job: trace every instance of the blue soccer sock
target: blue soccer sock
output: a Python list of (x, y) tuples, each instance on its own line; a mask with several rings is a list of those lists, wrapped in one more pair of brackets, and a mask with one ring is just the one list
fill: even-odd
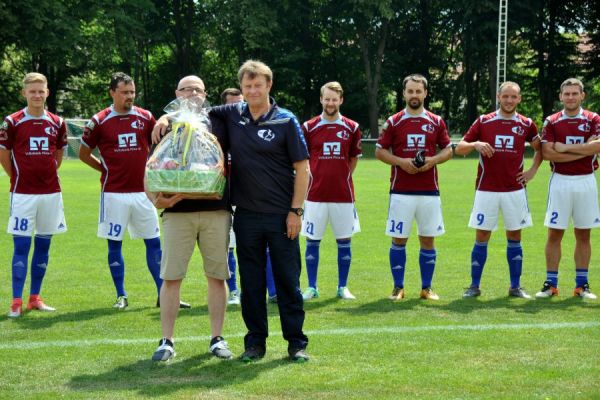
[(160, 295), (160, 290), (163, 281), (160, 277), (160, 267), (162, 255), (161, 245), (159, 236), (158, 238), (147, 239), (143, 239), (146, 247), (146, 258), (148, 269), (154, 279), (157, 290), (158, 295)]
[(277, 293), (273, 275), (272, 266), (269, 249), (267, 247), (266, 254), (266, 280), (268, 295), (269, 297), (273, 297), (277, 295)]
[(235, 257), (233, 248), (230, 248), (228, 252), (228, 264), (231, 277), (230, 278), (226, 280), (227, 285), (230, 293), (234, 291), (237, 291), (236, 274), (236, 259)]
[(307, 239), (306, 242), (305, 261), (308, 280), (308, 286), (317, 289), (317, 284), (318, 268), (320, 253), (320, 240)]
[(125, 271), (124, 260), (122, 254), (122, 242), (108, 239), (108, 262), (110, 271), (117, 294), (117, 296), (127, 296), (124, 288), (124, 279)]
[(482, 275), (483, 270), (486, 262), (487, 254), (488, 242), (483, 242), (475, 241), (471, 255), (471, 277), (472, 279), (471, 286), (479, 287)]
[(436, 259), (436, 249), (420, 249), (419, 260), (422, 284), (422, 289), (429, 288), (431, 287), (433, 275), (434, 274)]
[(12, 286), (13, 298), (22, 298), (23, 290), (27, 274), (28, 264), (28, 256), (31, 245), (31, 237), (23, 236), (13, 235), (14, 251), (12, 261)]
[(49, 258), (49, 249), (51, 242), (52, 235), (35, 235), (34, 242), (34, 249), (31, 264), (31, 278), (30, 295), (37, 295), (40, 293), (42, 284), (46, 271)]
[(397, 245), (392, 242), (389, 253), (390, 266), (392, 275), (393, 276), (394, 286), (402, 288), (404, 287), (404, 280), (406, 260), (406, 245)]
[(547, 271), (547, 276), (546, 280), (552, 284), (552, 286), (557, 287), (558, 287), (558, 271)]
[(338, 287), (346, 287), (350, 268), (352, 255), (351, 252), (351, 239), (339, 239), (336, 240), (338, 249)]
[(511, 284), (511, 288), (516, 288), (520, 287), (520, 279), (522, 271), (523, 253), (520, 241), (508, 240), (506, 254), (509, 267), (510, 279)]
[(577, 267), (576, 270), (576, 278), (575, 276), (576, 287), (580, 287), (588, 283), (588, 269), (584, 269), (583, 267)]

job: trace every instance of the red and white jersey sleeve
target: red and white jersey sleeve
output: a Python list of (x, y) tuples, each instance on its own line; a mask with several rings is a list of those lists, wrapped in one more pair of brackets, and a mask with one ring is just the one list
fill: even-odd
[[(418, 116), (414, 116), (403, 110), (388, 118), (383, 127), (376, 145), (380, 148), (387, 149), (394, 155), (401, 158), (413, 158), (419, 150), (425, 150), (426, 157), (431, 157), (437, 154), (438, 149), (444, 149), (452, 145), (451, 144), (446, 125), (441, 117), (426, 110)], [(439, 192), (438, 180), (436, 167), (424, 172), (409, 174), (397, 166), (391, 166), (391, 193), (418, 193)]]
[(145, 166), (149, 153), (149, 145), (151, 141), (151, 133), (156, 121), (150, 112), (135, 106), (126, 114), (116, 113), (111, 106), (98, 113), (90, 120), (86, 126), (81, 140), (82, 144), (92, 149), (98, 148), (102, 159), (103, 171), (101, 176), (102, 192), (128, 193), (144, 191), (144, 178)]
[(64, 120), (56, 115), (47, 111), (40, 117), (30, 116), (26, 108), (5, 118), (0, 131), (0, 148), (10, 150), (12, 154), (11, 192), (22, 194), (49, 194), (61, 191), (57, 171), (56, 151), (64, 149), (67, 145), (67, 129)]
[[(600, 136), (600, 116), (593, 112), (587, 110), (581, 109), (577, 116), (570, 117), (564, 113), (564, 110), (549, 116), (546, 118), (542, 132), (542, 143), (558, 142), (568, 144), (572, 144), (585, 143), (593, 135)], [(550, 162), (551, 167), (554, 172), (566, 175), (583, 175), (592, 173), (599, 167), (596, 155), (581, 158), (577, 160), (566, 162)]]
[(355, 157), (359, 157), (362, 153), (361, 146), (361, 133), (357, 123), (343, 116), (332, 122), (327, 120), (321, 116), (317, 116), (306, 122), (302, 126), (310, 157), (310, 170), (311, 176), (307, 200), (317, 202), (338, 202), (343, 203), (354, 202), (354, 192), (352, 176), (350, 169), (350, 160)]
[(498, 192), (506, 192), (519, 190), (525, 187), (517, 181), (517, 175), (523, 171), (524, 161), (525, 143), (533, 141), (538, 134), (537, 128), (531, 119), (516, 113), (512, 118), (502, 118), (497, 111), (489, 114), (480, 116), (472, 125), (462, 139), (467, 142), (474, 142), (479, 141), (489, 143), (494, 150), (492, 158), (480, 156), (476, 184), (476, 190)]

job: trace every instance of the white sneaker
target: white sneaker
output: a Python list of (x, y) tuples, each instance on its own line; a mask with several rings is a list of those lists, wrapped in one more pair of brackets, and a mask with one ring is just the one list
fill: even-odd
[(594, 300), (597, 299), (597, 296), (591, 292), (589, 288), (589, 284), (585, 284), (579, 287), (575, 288), (574, 292), (574, 296), (579, 297), (590, 300)]
[(351, 293), (347, 287), (338, 287), (337, 293), (337, 297), (341, 299), (345, 299), (350, 300), (356, 299), (356, 297)]
[(152, 361), (168, 361), (172, 359), (176, 354), (174, 350), (174, 344), (169, 340), (164, 338), (159, 341), (159, 345), (152, 357)]
[(304, 301), (311, 300), (309, 299), (317, 298), (319, 297), (319, 293), (317, 288), (309, 287), (305, 290), (305, 291), (302, 296)]
[(239, 294), (237, 290), (234, 290), (229, 293), (227, 304), (232, 305), (240, 305), (240, 299)]

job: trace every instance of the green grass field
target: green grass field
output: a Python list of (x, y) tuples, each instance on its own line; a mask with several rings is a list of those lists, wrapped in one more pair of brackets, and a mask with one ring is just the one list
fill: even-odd
[[(322, 243), (319, 279), (320, 298), (307, 303), (305, 329), (310, 338), (309, 351), (312, 358), (308, 364), (292, 364), (286, 360), (286, 344), (281, 337), (277, 308), (270, 305), (271, 335), (264, 360), (247, 365), (237, 360), (219, 361), (207, 353), (209, 335), (205, 283), (197, 255), (182, 290), (182, 298), (193, 303), (193, 309), (181, 311), (176, 327), (177, 358), (168, 365), (153, 365), (150, 359), (160, 337), (159, 312), (154, 306), (156, 294), (145, 265), (143, 242), (126, 240), (124, 247), (130, 307), (123, 313), (111, 309), (115, 296), (106, 261), (106, 242), (96, 237), (99, 175), (76, 160), (66, 161), (60, 169), (69, 233), (54, 237), (49, 266), (42, 294), (47, 303), (58, 308), (57, 313), (27, 313), (16, 321), (6, 317), (11, 298), (11, 236), (0, 234), (0, 335), (0, 399), (39, 398), (129, 399), (134, 398), (213, 399), (377, 399), (420, 398), (443, 399), (489, 398), (542, 399), (600, 399), (600, 301), (587, 302), (571, 297), (574, 281), (572, 231), (565, 238), (559, 286), (562, 295), (549, 301), (509, 299), (504, 233), (500, 230), (492, 238), (482, 284), (482, 297), (462, 300), (463, 289), (470, 283), (470, 253), (475, 233), (466, 227), (474, 193), (476, 159), (455, 159), (439, 167), (446, 232), (437, 242), (438, 262), (433, 286), (442, 299), (436, 303), (419, 300), (418, 240), (409, 240), (405, 300), (393, 303), (386, 299), (393, 288), (388, 260), (389, 239), (383, 233), (387, 211), (389, 168), (374, 160), (361, 160), (355, 175), (356, 195), (362, 230), (353, 240), (353, 262), (348, 285), (358, 300), (341, 302), (335, 298), (337, 273), (335, 241), (329, 233)], [(522, 283), (533, 295), (545, 280), (544, 249), (546, 232), (543, 223), (549, 167), (545, 164), (528, 189), (535, 226), (523, 232), (523, 244), (525, 257)], [(243, 352), (244, 326), (239, 308), (229, 307), (224, 334), (235, 354)], [(595, 247), (591, 265), (590, 285), (600, 295), (600, 246)], [(0, 175), (0, 222), (8, 218), (8, 177)], [(593, 244), (598, 242), (598, 232), (593, 232)], [(306, 276), (301, 276), (301, 285), (306, 287)]]

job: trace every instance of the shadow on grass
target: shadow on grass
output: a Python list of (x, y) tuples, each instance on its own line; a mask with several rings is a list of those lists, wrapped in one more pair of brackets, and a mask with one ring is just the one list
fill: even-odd
[(73, 377), (68, 385), (74, 391), (95, 393), (115, 391), (115, 397), (121, 396), (123, 391), (136, 391), (140, 395), (152, 397), (158, 397), (171, 394), (180, 390), (193, 389), (202, 389), (211, 390), (246, 382), (254, 379), (262, 373), (283, 366), (295, 366), (286, 358), (264, 361), (260, 361), (246, 364), (236, 359), (225, 361), (217, 360), (208, 353), (184, 359), (176, 358), (168, 363), (157, 363), (150, 360), (140, 360), (132, 364), (120, 366), (110, 371), (97, 374), (85, 374)]
[(600, 303), (587, 302), (575, 297), (569, 297), (564, 299), (534, 300), (528, 300), (510, 297), (503, 297), (486, 300), (478, 298), (457, 299), (447, 303), (442, 300), (438, 302), (423, 300), (415, 298), (396, 301), (391, 301), (388, 299), (380, 299), (373, 302), (362, 304), (358, 307), (346, 308), (339, 308), (335, 311), (347, 312), (352, 314), (365, 315), (376, 313), (380, 314), (394, 312), (400, 312), (414, 309), (415, 307), (428, 308), (433, 310), (450, 311), (460, 314), (467, 314), (485, 309), (496, 310), (500, 310), (504, 309), (519, 313), (532, 314), (550, 310), (555, 311), (570, 311), (583, 308), (600, 308)]
[[(22, 316), (13, 320), (23, 329), (32, 329), (32, 330), (48, 328), (54, 325), (64, 323), (87, 321), (108, 316), (119, 315), (117, 314), (124, 312), (108, 308), (102, 308), (92, 309), (70, 312), (64, 312), (58, 311), (50, 313), (44, 313), (37, 311), (25, 311)], [(134, 313), (144, 311), (144, 309), (130, 309), (125, 312), (127, 313)]]

